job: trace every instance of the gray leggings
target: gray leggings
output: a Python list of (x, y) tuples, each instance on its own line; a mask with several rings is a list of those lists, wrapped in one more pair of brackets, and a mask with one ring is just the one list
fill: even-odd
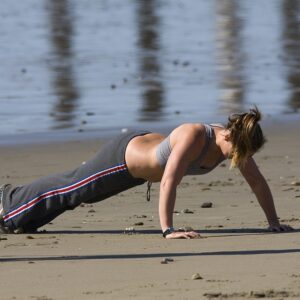
[(127, 168), (125, 160), (125, 150), (130, 140), (136, 136), (141, 136), (150, 132), (138, 131), (122, 134), (115, 139), (105, 144), (94, 158), (71, 171), (42, 178), (24, 186), (10, 187), (5, 191), (3, 201), (4, 214), (3, 219), (5, 224), (9, 229), (14, 230), (21, 227), (24, 231), (32, 231), (48, 223), (66, 210), (73, 209), (82, 203), (92, 203), (100, 201), (133, 187), (144, 183), (145, 179), (138, 179), (131, 176)]

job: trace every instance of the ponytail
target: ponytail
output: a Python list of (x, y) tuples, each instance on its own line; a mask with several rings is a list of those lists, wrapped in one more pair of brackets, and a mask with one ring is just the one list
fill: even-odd
[(260, 112), (256, 106), (255, 107), (248, 112), (249, 113), (235, 114), (231, 115), (228, 119), (228, 123), (226, 127), (230, 132), (230, 137), (232, 144), (232, 158), (231, 167), (237, 166), (243, 166), (247, 158), (252, 154), (258, 151), (264, 144), (266, 140), (263, 134), (260, 126), (258, 122), (261, 120), (262, 116)]

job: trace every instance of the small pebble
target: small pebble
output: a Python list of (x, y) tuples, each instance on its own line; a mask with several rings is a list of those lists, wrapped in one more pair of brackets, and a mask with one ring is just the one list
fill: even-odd
[(201, 208), (211, 208), (212, 206), (212, 202), (204, 202), (201, 206)]
[(266, 296), (267, 295), (263, 292), (251, 292), (250, 295), (256, 298), (265, 298)]
[(296, 186), (300, 186), (300, 181), (295, 181), (291, 182), (291, 185)]
[(192, 280), (200, 280), (204, 278), (198, 273), (196, 273), (192, 275)]
[(145, 224), (142, 222), (137, 222), (133, 225), (138, 226), (143, 226)]
[(147, 215), (134, 215), (134, 217), (139, 218), (147, 218)]
[(216, 291), (216, 293), (212, 292), (203, 294), (205, 296), (209, 298), (217, 298), (223, 295), (221, 293), (217, 293)]
[(202, 191), (205, 191), (210, 190), (212, 189), (208, 187), (204, 187), (203, 189), (202, 187)]
[(162, 263), (160, 264), (168, 264), (170, 262), (174, 262), (174, 259), (170, 258), (166, 258), (160, 262)]
[(189, 214), (193, 214), (194, 212), (188, 209), (184, 209), (183, 211), (182, 209), (182, 213)]
[(169, 257), (165, 258), (165, 261), (170, 262), (174, 262), (174, 259), (172, 258), (167, 258)]
[(127, 227), (129, 228), (125, 228), (124, 233), (130, 235), (137, 233), (136, 232), (134, 228), (132, 227)]

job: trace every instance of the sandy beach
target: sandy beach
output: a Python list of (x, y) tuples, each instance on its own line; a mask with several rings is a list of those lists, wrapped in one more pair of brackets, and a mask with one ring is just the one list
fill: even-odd
[[(228, 162), (223, 164), (210, 174), (200, 177), (186, 176), (178, 189), (178, 197), (174, 214), (176, 228), (189, 226), (201, 233), (203, 238), (194, 240), (164, 240), (161, 235), (157, 212), (159, 184), (153, 184), (150, 203), (146, 201), (146, 184), (96, 204), (83, 206), (65, 213), (46, 226), (38, 234), (0, 235), (0, 299), (37, 300), (82, 299), (282, 299), (300, 299), (300, 158), (299, 151), (300, 145), (299, 124), (277, 124), (273, 128), (269, 127), (265, 129), (268, 142), (262, 151), (255, 156), (257, 162), (270, 185), (274, 196), (278, 214), (283, 222), (295, 227), (294, 233), (274, 234), (266, 231), (267, 224), (263, 213), (246, 183), (237, 170), (230, 171)], [(1, 182), (10, 182), (14, 184), (22, 184), (44, 175), (71, 169), (94, 155), (104, 141), (78, 141), (60, 143), (0, 147), (0, 170)], [(203, 202), (212, 202), (212, 208), (201, 208)]]

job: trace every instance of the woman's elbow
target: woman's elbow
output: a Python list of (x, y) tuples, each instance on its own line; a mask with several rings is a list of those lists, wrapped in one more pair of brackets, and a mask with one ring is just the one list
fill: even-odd
[(160, 186), (161, 189), (166, 190), (172, 189), (176, 189), (176, 188), (180, 182), (180, 181), (178, 182), (175, 178), (165, 177), (167, 178), (162, 178)]

